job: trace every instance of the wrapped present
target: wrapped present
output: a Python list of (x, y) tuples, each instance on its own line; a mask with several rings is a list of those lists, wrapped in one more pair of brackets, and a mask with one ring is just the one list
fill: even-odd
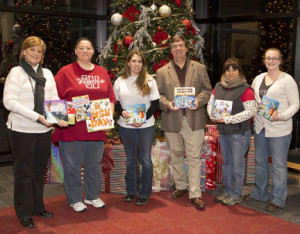
[(210, 136), (205, 136), (205, 138), (202, 146), (200, 155), (202, 160), (205, 160), (205, 171), (203, 172), (202, 170), (201, 175), (203, 178), (205, 175), (205, 189), (208, 190), (213, 190), (215, 189), (216, 177), (216, 137)]
[(52, 182), (63, 183), (64, 178), (63, 169), (62, 163), (60, 155), (59, 148), (57, 145), (57, 144), (52, 143), (51, 146), (51, 155), (48, 161), (48, 164), (45, 172), (44, 179), (44, 184), (47, 184)]
[[(200, 185), (201, 191), (212, 190), (216, 189), (215, 188), (216, 166), (216, 151), (215, 153), (216, 145), (215, 147), (216, 138), (211, 136), (205, 136), (201, 150), (200, 154), (201, 158), (201, 174)], [(186, 174), (188, 171), (188, 164), (185, 158), (185, 164)]]
[(161, 142), (157, 139), (156, 138), (156, 143), (152, 148), (151, 153), (151, 157), (153, 165), (153, 178), (152, 189), (154, 192), (165, 191), (169, 191), (170, 189), (171, 174), (170, 165), (169, 160), (170, 162), (170, 154), (167, 142)]
[(124, 146), (121, 144), (109, 145), (111, 144), (106, 144), (105, 146), (103, 159), (102, 162), (102, 166), (105, 166), (101, 173), (101, 183), (100, 192), (106, 192), (118, 194), (126, 194), (126, 184), (125, 180), (126, 170), (126, 155), (124, 150)]
[(59, 148), (57, 145), (53, 144), (51, 146), (51, 182), (63, 183), (64, 179), (63, 167), (60, 155)]
[(217, 125), (215, 124), (211, 124), (213, 125), (206, 125), (206, 136), (210, 136), (215, 137), (219, 136), (219, 131), (218, 133)]
[(44, 184), (49, 184), (51, 180), (51, 158), (49, 158), (47, 166), (45, 170), (44, 177)]
[(211, 136), (215, 138), (215, 144), (216, 160), (216, 164), (215, 183), (220, 184), (222, 184), (222, 166), (223, 162), (220, 148), (219, 137), (219, 131), (218, 133), (217, 125), (206, 125), (206, 134), (207, 136)]
[[(255, 136), (251, 135), (250, 140), (250, 144), (249, 149), (246, 156), (246, 171), (245, 180), (245, 184), (255, 184), (255, 146), (254, 137)], [(270, 172), (269, 183), (272, 184), (272, 166), (271, 157), (269, 158), (270, 164)]]

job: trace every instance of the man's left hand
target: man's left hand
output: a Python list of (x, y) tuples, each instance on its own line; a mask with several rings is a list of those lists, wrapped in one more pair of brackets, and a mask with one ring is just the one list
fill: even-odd
[(191, 108), (192, 107), (187, 107), (187, 109), (192, 110), (196, 110), (198, 107), (198, 100), (195, 100), (195, 107)]

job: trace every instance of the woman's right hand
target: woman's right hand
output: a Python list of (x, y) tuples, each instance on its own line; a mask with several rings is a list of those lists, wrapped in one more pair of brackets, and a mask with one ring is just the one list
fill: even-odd
[(123, 110), (121, 114), (122, 114), (122, 116), (126, 119), (129, 113), (125, 110)]
[(38, 121), (47, 127), (50, 127), (54, 124), (48, 123), (44, 117), (45, 116), (39, 115), (38, 120)]

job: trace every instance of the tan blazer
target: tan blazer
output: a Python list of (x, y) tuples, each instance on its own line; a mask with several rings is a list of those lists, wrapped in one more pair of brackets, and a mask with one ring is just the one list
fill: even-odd
[[(191, 111), (186, 109), (186, 114), (187, 120), (192, 130), (197, 130), (205, 128), (206, 123), (205, 110), (205, 105), (208, 101), (212, 91), (211, 83), (210, 82), (205, 66), (197, 62), (187, 59), (187, 66), (185, 84), (186, 87), (195, 87), (195, 97), (198, 102), (198, 106), (197, 110)], [(179, 80), (175, 69), (175, 65), (173, 61), (172, 61), (166, 65), (158, 70), (156, 76), (156, 80), (158, 88), (160, 95), (160, 104), (159, 106), (162, 111), (162, 130), (168, 132), (179, 132), (181, 128), (183, 119), (182, 109), (176, 112), (169, 111), (168, 106), (169, 102), (174, 101), (174, 87), (180, 87)]]

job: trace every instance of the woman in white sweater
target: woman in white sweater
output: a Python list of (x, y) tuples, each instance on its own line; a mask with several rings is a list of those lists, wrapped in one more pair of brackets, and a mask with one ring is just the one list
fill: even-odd
[[(21, 223), (24, 228), (34, 228), (34, 223), (31, 216), (36, 215), (45, 218), (49, 218), (53, 217), (53, 213), (45, 210), (43, 199), (43, 194), (44, 172), (50, 155), (51, 141), (51, 124), (48, 123), (43, 116), (43, 101), (58, 99), (55, 81), (50, 70), (42, 68), (43, 59), (46, 48), (45, 44), (39, 37), (31, 36), (26, 38), (22, 44), (20, 55), (20, 65), (11, 69), (8, 75), (5, 83), (3, 99), (4, 105), (10, 112), (7, 123), (12, 152), (14, 167), (14, 206), (18, 217)], [(66, 122), (60, 122), (59, 126), (66, 126)]]
[[(269, 201), (266, 210), (272, 212), (284, 207), (287, 195), (287, 157), (291, 140), (292, 124), (292, 116), (299, 110), (299, 94), (297, 85), (293, 78), (288, 74), (279, 70), (282, 63), (282, 54), (277, 48), (270, 48), (265, 53), (264, 58), (264, 62), (268, 72), (259, 75), (255, 78), (252, 84), (255, 93), (255, 97), (257, 104), (257, 108), (261, 104), (263, 96), (276, 100), (279, 104), (278, 108), (271, 116), (270, 120), (256, 113), (254, 119), (255, 154), (256, 156), (256, 169), (255, 173), (256, 185), (253, 192), (245, 196), (245, 200), (252, 200)], [(269, 184), (269, 174), (270, 172), (269, 159), (270, 154), (272, 159), (272, 190), (270, 195), (268, 190)]]
[[(127, 194), (124, 199), (125, 202), (131, 202), (137, 197), (135, 204), (140, 206), (144, 205), (148, 202), (152, 190), (153, 168), (151, 157), (151, 149), (155, 131), (155, 120), (153, 115), (158, 108), (160, 98), (156, 82), (153, 78), (148, 75), (145, 58), (141, 52), (137, 50), (132, 50), (127, 56), (124, 71), (122, 76), (118, 78), (114, 84), (114, 90), (117, 101), (116, 109), (119, 113), (120, 117), (118, 121), (120, 136), (125, 149), (127, 159), (126, 162), (126, 175), (125, 177)], [(145, 105), (146, 113), (145, 112), (146, 122), (134, 121), (129, 125), (126, 120), (131, 117), (129, 109), (135, 105)], [(140, 188), (138, 188), (137, 160), (138, 156), (142, 166), (140, 182)]]

